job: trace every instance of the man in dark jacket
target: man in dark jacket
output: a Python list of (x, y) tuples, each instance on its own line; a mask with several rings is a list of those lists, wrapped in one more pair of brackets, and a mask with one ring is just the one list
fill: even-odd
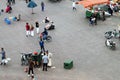
[(32, 60), (32, 59), (29, 60), (29, 65), (28, 76), (30, 76), (30, 72), (32, 72), (32, 77), (34, 74), (34, 70), (33, 72), (34, 64)]

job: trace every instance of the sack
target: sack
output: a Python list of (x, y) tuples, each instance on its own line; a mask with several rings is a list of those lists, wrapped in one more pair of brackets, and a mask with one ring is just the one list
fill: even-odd
[(51, 58), (50, 58), (47, 66), (51, 67), (52, 66), (52, 62)]

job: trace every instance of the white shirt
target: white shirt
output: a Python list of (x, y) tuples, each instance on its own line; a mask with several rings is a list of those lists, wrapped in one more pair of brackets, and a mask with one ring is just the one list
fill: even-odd
[(75, 2), (74, 3), (73, 1), (72, 6), (75, 7)]

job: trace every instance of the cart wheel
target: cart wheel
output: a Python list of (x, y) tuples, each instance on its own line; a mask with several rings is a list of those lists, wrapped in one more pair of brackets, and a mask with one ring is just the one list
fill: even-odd
[(52, 37), (48, 35), (46, 40), (49, 42), (53, 41), (52, 40)]

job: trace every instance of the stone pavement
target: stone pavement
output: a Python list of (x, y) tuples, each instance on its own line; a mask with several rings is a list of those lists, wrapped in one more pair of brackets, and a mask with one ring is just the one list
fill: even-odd
[[(45, 4), (46, 4), (45, 11), (46, 12), (41, 12), (40, 4), (40, 0), (35, 0), (35, 1), (38, 5), (34, 10), (35, 14), (31, 14), (31, 9), (27, 8), (27, 6), (24, 0), (16, 0), (16, 4), (12, 6), (14, 11), (10, 14), (4, 13), (0, 16), (0, 47), (4, 47), (8, 57), (12, 59), (8, 65), (4, 66), (0, 66), (0, 80), (30, 80), (27, 75), (24, 71), (24, 66), (20, 66), (20, 53), (23, 52), (31, 52), (35, 51), (39, 49), (39, 46), (36, 33), (34, 37), (28, 37), (28, 39), (25, 35), (25, 23), (27, 22), (32, 24), (36, 21), (37, 21), (41, 22), (46, 16), (50, 17), (51, 20), (53, 20), (56, 26), (56, 29), (52, 31), (49, 31), (49, 34), (53, 37), (53, 41), (49, 43), (45, 42), (45, 48), (49, 50), (49, 51), (53, 53), (53, 66), (57, 67), (54, 69), (49, 68), (47, 72), (43, 72), (41, 68), (39, 69), (35, 69), (35, 77), (39, 80), (92, 80), (119, 80), (120, 78), (120, 69), (119, 71), (120, 63), (120, 47), (118, 39), (117, 41), (117, 50), (115, 51), (110, 50), (105, 46), (104, 41), (105, 43), (104, 33), (105, 31), (112, 30), (115, 28), (117, 29), (117, 24), (119, 24), (119, 19), (120, 17), (113, 16), (107, 19), (105, 22), (99, 21), (97, 26), (89, 26), (88, 23), (87, 19), (85, 19), (85, 10), (81, 5), (77, 6), (77, 11), (72, 11), (72, 1), (70, 0), (64, 0), (58, 3), (52, 3), (47, 0), (44, 0)], [(10, 25), (5, 24), (4, 22), (4, 18), (17, 15), (20, 14), (22, 19), (20, 22), (14, 22)], [(63, 67), (63, 61), (67, 59), (72, 59), (74, 63), (74, 67), (70, 70), (65, 70)], [(0, 0), (0, 9), (5, 9), (6, 5), (6, 1), (4, 0)], [(45, 24), (41, 23), (40, 26), (40, 31), (43, 31)]]

